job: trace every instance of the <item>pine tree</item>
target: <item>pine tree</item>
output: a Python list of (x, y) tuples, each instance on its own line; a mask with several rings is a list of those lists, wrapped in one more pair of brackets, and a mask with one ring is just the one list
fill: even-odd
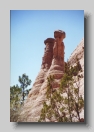
[(20, 88), (17, 84), (15, 87), (15, 85), (10, 87), (10, 121), (13, 122), (17, 122), (17, 121), (20, 116), (21, 109), (23, 108), (24, 101), (26, 98), (26, 97), (31, 89), (26, 89), (29, 84), (30, 86), (31, 82), (31, 81), (26, 74), (23, 74), (21, 78), (19, 75), (19, 82), (21, 83), (21, 87)]
[(24, 102), (26, 94), (28, 94), (29, 91), (25, 89), (31, 84), (31, 81), (27, 75), (26, 74), (22, 74), (22, 78), (21, 76), (19, 76), (19, 80), (18, 81), (20, 82), (21, 86), (20, 86), (22, 89), (23, 102)]

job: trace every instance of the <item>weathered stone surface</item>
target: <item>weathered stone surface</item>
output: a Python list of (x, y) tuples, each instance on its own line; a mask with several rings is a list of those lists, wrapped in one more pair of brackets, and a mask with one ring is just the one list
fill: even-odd
[(45, 80), (46, 74), (47, 71), (45, 71), (42, 69), (41, 69), (38, 75), (35, 80), (35, 83), (34, 83), (31, 91), (30, 91), (28, 96), (29, 98), (33, 95), (38, 95), (40, 88)]
[(63, 59), (64, 62), (64, 43), (62, 42), (65, 37), (65, 32), (61, 31), (62, 30), (58, 30), (54, 32), (55, 44), (54, 42), (53, 53), (53, 58), (62, 59)]
[[(84, 47), (83, 49), (84, 45), (84, 39), (82, 39), (80, 43), (76, 48), (71, 55), (69, 59), (70, 64), (73, 66), (75, 65), (76, 59), (76, 55), (77, 57), (78, 58), (82, 68), (82, 72), (79, 74), (82, 74), (83, 78), (82, 77), (79, 81), (79, 85), (80, 89), (79, 90), (79, 94), (82, 95), (82, 96), (84, 100)], [(80, 114), (80, 117), (83, 118), (84, 118), (84, 108)], [(75, 85), (75, 84), (74, 83), (74, 85)]]
[(42, 61), (42, 69), (47, 68), (45, 69), (49, 69), (50, 68), (53, 56), (53, 48), (54, 42), (54, 38), (47, 38), (44, 42), (46, 46), (45, 48), (44, 55)]
[[(21, 119), (17, 121), (26, 122), (37, 122), (39, 118), (40, 114), (43, 104), (43, 103), (46, 99), (45, 95), (47, 87), (47, 77), (49, 77), (49, 75), (54, 75), (55, 79), (55, 83), (53, 83), (53, 88), (55, 89), (59, 88), (60, 83), (60, 79), (61, 79), (64, 73), (64, 43), (62, 42), (65, 37), (65, 32), (58, 30), (59, 31), (55, 31), (54, 34), (55, 39), (51, 38), (46, 39), (44, 42), (46, 46), (44, 53), (42, 64), (42, 66), (38, 75), (35, 80), (35, 83), (34, 83), (32, 88), (24, 105), (23, 110), (21, 113), (21, 115), (22, 121)], [(84, 47), (84, 40), (81, 41), (81, 42), (73, 52), (70, 57), (69, 59), (69, 63), (70, 61), (71, 65), (75, 65), (75, 57), (77, 54), (79, 59), (83, 70), (81, 74), (83, 74), (83, 78), (81, 79), (80, 80), (80, 93), (83, 97), (84, 99)], [(84, 119), (84, 109), (80, 115), (82, 119), (83, 117)]]
[(58, 30), (54, 32), (54, 37), (55, 39), (53, 49), (53, 58), (51, 66), (47, 74), (47, 78), (49, 75), (54, 75), (55, 81), (56, 82), (57, 82), (57, 84), (55, 83), (53, 87), (54, 88), (58, 88), (59, 86), (58, 82), (55, 80), (58, 79), (59, 79), (60, 82), (60, 80), (63, 76), (64, 70), (64, 43), (62, 42), (65, 37), (65, 32), (60, 30)]

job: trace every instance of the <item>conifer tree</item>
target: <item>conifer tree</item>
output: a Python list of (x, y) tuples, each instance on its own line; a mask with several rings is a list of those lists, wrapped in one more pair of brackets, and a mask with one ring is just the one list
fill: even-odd
[(21, 86), (20, 87), (22, 88), (22, 92), (23, 96), (22, 94), (23, 98), (23, 103), (26, 95), (27, 93), (28, 95), (28, 90), (26, 90), (27, 86), (31, 84), (31, 80), (29, 78), (26, 74), (22, 74), (22, 78), (20, 75), (18, 81), (20, 82)]
[(26, 74), (23, 74), (21, 78), (21, 76), (19, 76), (19, 82), (21, 83), (21, 87), (20, 88), (17, 84), (15, 87), (15, 85), (10, 87), (10, 121), (13, 122), (17, 122), (18, 119), (22, 108), (23, 106), (24, 101), (26, 98), (26, 97), (31, 89), (26, 89), (29, 84), (30, 86), (31, 82), (31, 81)]

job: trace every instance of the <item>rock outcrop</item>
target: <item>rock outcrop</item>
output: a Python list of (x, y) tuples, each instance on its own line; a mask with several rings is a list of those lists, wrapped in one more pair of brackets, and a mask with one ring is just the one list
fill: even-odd
[[(46, 99), (45, 95), (47, 88), (47, 77), (49, 77), (49, 75), (54, 75), (55, 81), (54, 85), (53, 83), (53, 88), (59, 88), (60, 79), (63, 77), (64, 71), (64, 45), (63, 40), (65, 37), (65, 32), (60, 30), (58, 30), (54, 32), (54, 38), (48, 38), (44, 41), (46, 48), (45, 46), (44, 52), (44, 56), (43, 56), (41, 68), (39, 73), (35, 80), (35, 81), (26, 101), (24, 104), (24, 106), (20, 116), (20, 120), (17, 121), (20, 122), (37, 122), (39, 118), (41, 109), (42, 109), (43, 103)], [(81, 64), (83, 68), (83, 76), (84, 74), (84, 40), (82, 40), (82, 41), (78, 46), (74, 52), (72, 54), (69, 59), (69, 62), (73, 65), (75, 65), (75, 54), (77, 54), (79, 58)], [(80, 92), (83, 96), (84, 94), (84, 79), (82, 79), (81, 82)], [(82, 116), (83, 118), (84, 113), (83, 111)]]
[[(79, 84), (80, 85), (79, 88), (80, 86), (79, 92), (80, 96), (81, 94), (84, 100), (84, 40), (83, 38), (80, 43), (76, 48), (71, 55), (69, 59), (69, 61), (72, 66), (75, 65), (76, 61), (76, 57), (77, 57), (81, 65), (82, 69), (81, 75), (83, 76), (81, 79), (80, 77)], [(84, 108), (80, 114), (80, 118), (84, 118)], [(75, 84), (74, 83), (74, 85), (75, 85)]]
[(76, 48), (71, 55), (69, 59), (69, 61), (72, 66), (75, 65), (76, 61), (76, 57), (77, 57), (80, 63), (82, 68), (82, 72), (81, 73), (83, 77), (82, 79), (81, 77), (79, 84), (80, 82), (80, 93), (83, 97), (84, 99), (84, 39), (82, 39), (80, 43)]

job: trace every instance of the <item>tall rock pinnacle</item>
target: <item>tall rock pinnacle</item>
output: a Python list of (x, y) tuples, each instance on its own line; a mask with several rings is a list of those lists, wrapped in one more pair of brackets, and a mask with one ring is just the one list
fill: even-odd
[(44, 54), (42, 62), (42, 68), (45, 69), (45, 68), (48, 69), (50, 68), (52, 62), (53, 56), (53, 51), (54, 39), (52, 38), (47, 38), (44, 42), (46, 46), (44, 52)]
[(53, 57), (51, 66), (47, 74), (47, 78), (49, 75), (54, 75), (55, 83), (53, 86), (53, 88), (58, 88), (59, 86), (60, 80), (63, 76), (64, 72), (64, 46), (65, 48), (63, 41), (63, 40), (65, 37), (65, 32), (64, 32), (60, 30), (56, 30), (58, 31), (54, 31), (54, 37), (55, 39), (53, 49)]

